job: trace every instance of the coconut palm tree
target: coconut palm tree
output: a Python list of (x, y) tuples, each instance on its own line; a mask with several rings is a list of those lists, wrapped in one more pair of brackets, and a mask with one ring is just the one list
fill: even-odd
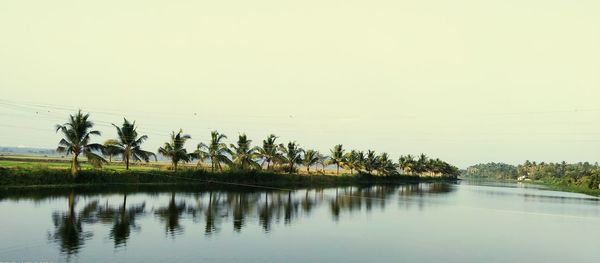
[(368, 174), (371, 175), (373, 170), (377, 169), (377, 168), (379, 164), (379, 160), (378, 156), (376, 156), (375, 152), (371, 150), (368, 150), (366, 156), (365, 160), (364, 167)]
[(354, 170), (358, 170), (360, 166), (359, 165), (358, 152), (354, 150), (353, 150), (350, 152), (345, 154), (344, 158), (346, 161), (346, 167), (351, 170), (351, 174), (353, 174)]
[(335, 164), (337, 167), (337, 173), (339, 176), (339, 169), (342, 164), (343, 166), (345, 162), (343, 146), (340, 144), (335, 146), (334, 147), (331, 151), (330, 163), (333, 164)]
[(359, 151), (358, 153), (357, 151), (357, 158), (356, 165), (355, 169), (360, 172), (362, 168), (363, 170), (365, 166), (366, 157), (364, 152), (363, 151)]
[(273, 134), (271, 134), (264, 140), (263, 141), (263, 146), (257, 150), (259, 155), (263, 160), (263, 165), (265, 161), (267, 164), (267, 169), (268, 171), (271, 167), (270, 168), (271, 163), (279, 161), (283, 158), (282, 157), (277, 146), (276, 141), (278, 137)]
[(288, 165), (290, 174), (292, 173), (296, 164), (302, 164), (302, 155), (304, 151), (304, 150), (299, 147), (300, 146), (295, 143), (297, 142), (288, 142), (287, 147), (282, 144), (281, 143), (279, 147), (283, 154), (283, 162)]
[(202, 143), (198, 144), (196, 153), (204, 156), (211, 161), (211, 170), (213, 173), (216, 167), (221, 171), (223, 171), (221, 164), (222, 162), (230, 166), (233, 164), (229, 156), (233, 155), (232, 151), (228, 148), (226, 143), (222, 142), (227, 136), (216, 131), (211, 131), (211, 140), (208, 146)]
[(319, 152), (311, 149), (312, 150), (307, 150), (304, 155), (303, 161), (302, 161), (307, 170), (307, 173), (310, 174), (310, 166), (317, 164), (319, 160)]
[(75, 178), (80, 167), (78, 157), (82, 154), (86, 157), (88, 161), (94, 165), (99, 166), (107, 161), (95, 152), (102, 152), (103, 147), (101, 144), (95, 143), (90, 143), (91, 136), (95, 135), (100, 136), (100, 132), (96, 130), (91, 130), (94, 124), (89, 119), (89, 114), (82, 114), (81, 109), (74, 115), (70, 115), (69, 121), (61, 125), (56, 125), (56, 132), (60, 132), (63, 134), (64, 138), (59, 141), (59, 145), (57, 148), (57, 152), (69, 154), (73, 155), (71, 166), (71, 173), (73, 178)]
[(119, 143), (118, 142), (118, 141), (114, 139), (108, 139), (110, 140), (106, 140), (103, 144), (102, 154), (105, 156), (108, 156), (109, 160), (107, 161), (110, 163), (112, 163), (112, 157), (119, 154), (113, 146)]
[(411, 155), (409, 154), (405, 156), (401, 156), (399, 159), (399, 165), (403, 172), (407, 173), (412, 174), (416, 166), (416, 163), (414, 157)]
[(325, 168), (329, 159), (329, 157), (324, 155), (320, 153), (318, 153), (317, 156), (317, 163), (322, 166), (322, 172), (324, 175), (325, 171)]
[(422, 173), (427, 172), (428, 168), (429, 159), (428, 158), (425, 154), (421, 154), (416, 162), (415, 169), (416, 172), (418, 173)]
[(254, 147), (251, 147), (252, 140), (248, 140), (246, 134), (240, 134), (236, 145), (232, 144), (230, 146), (233, 150), (233, 163), (237, 164), (242, 170), (243, 170), (249, 167), (257, 169), (261, 168), (256, 159), (258, 156), (258, 148)]
[(135, 124), (135, 121), (131, 123), (125, 118), (121, 127), (114, 124), (111, 124), (117, 129), (118, 139), (117, 143), (109, 146), (110, 151), (116, 152), (117, 154), (121, 154), (127, 170), (129, 169), (130, 160), (132, 159), (135, 161), (142, 161), (149, 162), (151, 156), (156, 160), (156, 155), (152, 152), (141, 150), (141, 144), (148, 139), (148, 135), (143, 135), (138, 137), (137, 128)]
[(396, 173), (396, 166), (393, 162), (389, 157), (390, 156), (386, 153), (382, 153), (378, 158), (378, 165), (377, 169), (379, 174), (386, 175), (391, 175)]
[(185, 147), (185, 142), (189, 139), (191, 139), (191, 136), (182, 134), (183, 132), (181, 129), (177, 134), (173, 131), (171, 135), (171, 139), (170, 142), (166, 142), (163, 147), (159, 147), (158, 151), (160, 154), (171, 159), (173, 166), (174, 170), (177, 171), (179, 161), (180, 162), (189, 162), (195, 155), (188, 153)]

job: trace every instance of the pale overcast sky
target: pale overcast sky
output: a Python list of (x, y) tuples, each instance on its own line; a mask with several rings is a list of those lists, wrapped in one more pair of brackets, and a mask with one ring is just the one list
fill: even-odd
[(55, 147), (60, 137), (53, 130), (54, 125), (65, 121), (68, 113), (78, 108), (89, 111), (104, 134), (100, 141), (116, 136), (109, 123), (121, 123), (122, 117), (137, 120), (141, 130), (151, 136), (145, 147), (153, 151), (165, 141), (169, 132), (181, 128), (192, 136), (191, 149), (214, 129), (225, 132), (233, 143), (239, 133), (245, 132), (258, 144), (269, 133), (279, 134), (281, 142), (295, 140), (303, 146), (325, 151), (338, 142), (351, 149), (386, 151), (396, 158), (401, 154), (423, 152), (433, 157), (439, 157), (461, 167), (480, 162), (496, 161), (519, 163), (527, 159), (542, 161), (597, 161), (600, 157), (600, 0), (512, 0), (492, 1), (470, 0), (392, 0), (334, 1), (330, 0), (176, 1), (48, 1), (2, 0), (0, 6), (0, 146)]

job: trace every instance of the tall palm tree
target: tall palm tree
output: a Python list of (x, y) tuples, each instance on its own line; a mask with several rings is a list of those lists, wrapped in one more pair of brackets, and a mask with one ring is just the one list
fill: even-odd
[(391, 175), (396, 173), (396, 166), (393, 162), (389, 157), (390, 156), (386, 153), (382, 153), (378, 158), (378, 164), (377, 169), (379, 174), (386, 175)]
[(322, 167), (322, 172), (324, 175), (325, 171), (325, 166), (326, 166), (329, 159), (329, 157), (324, 155), (320, 153), (318, 153), (317, 156), (317, 163), (321, 165)]
[(232, 144), (230, 145), (233, 150), (233, 158), (234, 156), (233, 162), (239, 166), (243, 170), (249, 167), (257, 169), (261, 167), (256, 160), (258, 153), (258, 149), (255, 147), (251, 147), (252, 140), (247, 139), (246, 134), (240, 134), (236, 145)]
[(345, 154), (344, 158), (346, 161), (346, 165), (349, 170), (350, 168), (351, 174), (353, 174), (354, 170), (359, 169), (359, 165), (358, 161), (359, 161), (358, 157), (358, 152), (354, 150), (352, 150), (352, 151)]
[(125, 119), (121, 127), (116, 126), (118, 125), (112, 124), (117, 130), (118, 138), (117, 143), (109, 146), (110, 150), (117, 153), (117, 154), (121, 154), (127, 170), (129, 169), (130, 160), (132, 159), (135, 161), (142, 161), (149, 162), (151, 156), (156, 160), (156, 155), (152, 152), (141, 150), (141, 144), (148, 139), (148, 135), (143, 135), (138, 137), (137, 128), (135, 125), (135, 121), (132, 123)]
[(305, 151), (299, 147), (300, 146), (295, 143), (297, 142), (288, 142), (287, 147), (282, 144), (280, 144), (280, 149), (283, 153), (283, 161), (288, 165), (290, 174), (292, 173), (294, 169), (294, 165), (298, 164), (302, 164), (302, 153)]
[(307, 150), (304, 155), (303, 161), (302, 161), (307, 170), (307, 173), (310, 174), (310, 167), (313, 165), (317, 164), (319, 160), (319, 152), (311, 149), (312, 150)]
[(375, 152), (371, 150), (368, 150), (366, 155), (364, 167), (368, 174), (371, 175), (373, 170), (377, 169), (377, 168), (379, 164), (379, 160), (378, 156), (376, 156)]
[(61, 125), (56, 125), (56, 132), (60, 131), (63, 134), (64, 138), (60, 140), (57, 150), (59, 152), (73, 155), (71, 166), (71, 173), (73, 178), (75, 178), (80, 167), (78, 159), (79, 155), (83, 154), (89, 162), (95, 165), (100, 165), (107, 161), (95, 152), (102, 152), (103, 147), (101, 144), (95, 143), (90, 143), (91, 137), (93, 135), (101, 136), (100, 132), (96, 130), (91, 130), (94, 124), (89, 120), (89, 114), (82, 114), (81, 109), (74, 115), (70, 115), (69, 121)]
[(222, 162), (230, 166), (232, 162), (229, 156), (233, 155), (232, 151), (228, 148), (226, 143), (221, 141), (228, 137), (215, 131), (211, 131), (211, 140), (208, 146), (202, 143), (198, 144), (196, 153), (202, 155), (206, 156), (206, 158), (211, 160), (211, 170), (213, 173), (216, 167), (221, 171), (223, 171), (221, 164)]
[(359, 172), (365, 167), (366, 157), (364, 152), (363, 151), (359, 151), (358, 153), (357, 151), (357, 158), (356, 165), (355, 169), (359, 171)]
[(173, 131), (171, 135), (171, 139), (170, 142), (166, 142), (163, 147), (161, 147), (157, 150), (160, 154), (171, 159), (173, 166), (174, 170), (177, 171), (179, 161), (180, 162), (189, 162), (193, 158), (193, 154), (188, 153), (185, 147), (185, 142), (189, 139), (191, 139), (191, 136), (182, 134), (183, 132), (181, 129), (177, 134)]
[(110, 140), (106, 140), (103, 144), (103, 148), (102, 153), (104, 156), (108, 156), (109, 160), (107, 161), (110, 163), (112, 163), (112, 156), (120, 154), (112, 147), (117, 144), (118, 144), (118, 141), (114, 139), (108, 139)]
[(412, 174), (415, 169), (416, 165), (416, 162), (413, 156), (409, 154), (405, 156), (401, 156), (399, 159), (399, 165), (403, 172), (407, 173)]
[(331, 155), (330, 160), (331, 164), (335, 164), (337, 167), (337, 173), (339, 176), (339, 170), (340, 166), (344, 164), (345, 162), (343, 146), (340, 144), (335, 146), (334, 147), (331, 151)]
[(263, 146), (257, 150), (259, 155), (263, 160), (263, 165), (265, 161), (267, 164), (267, 170), (271, 169), (270, 168), (271, 163), (279, 161), (283, 158), (280, 157), (282, 157), (277, 146), (276, 141), (278, 137), (273, 134), (271, 134), (264, 140), (263, 141)]
[(415, 171), (418, 173), (422, 173), (427, 172), (428, 168), (428, 164), (429, 160), (427, 156), (425, 154), (421, 154), (416, 162), (416, 167)]

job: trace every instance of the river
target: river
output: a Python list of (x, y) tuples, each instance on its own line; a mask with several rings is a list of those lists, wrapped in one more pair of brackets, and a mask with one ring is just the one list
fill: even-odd
[(174, 187), (106, 187), (82, 189), (4, 190), (0, 192), (0, 233), (0, 262), (261, 262), (547, 262), (600, 262), (600, 199), (586, 195), (545, 190), (541, 186), (506, 183), (477, 183), (462, 181), (458, 183), (429, 183), (405, 185), (380, 185), (314, 189), (277, 190), (254, 188), (223, 188), (203, 186)]

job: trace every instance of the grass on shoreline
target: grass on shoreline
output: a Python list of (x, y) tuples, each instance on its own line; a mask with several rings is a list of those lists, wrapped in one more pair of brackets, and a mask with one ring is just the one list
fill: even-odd
[(219, 174), (197, 169), (186, 169), (178, 171), (172, 171), (153, 169), (148, 170), (136, 169), (126, 171), (122, 169), (118, 170), (105, 168), (101, 169), (83, 169), (74, 180), (71, 177), (69, 169), (53, 167), (49, 165), (15, 166), (4, 166), (0, 163), (0, 186), (5, 188), (12, 187), (34, 187), (79, 186), (121, 184), (139, 185), (146, 184), (205, 184), (209, 183), (242, 184), (294, 188), (308, 186), (339, 186), (368, 183), (404, 183), (451, 180), (451, 178), (429, 177), (410, 176), (406, 175), (396, 176), (339, 175), (341, 176), (315, 174), (311, 175), (295, 174), (286, 174), (262, 171), (226, 171)]
[(538, 185), (546, 187), (548, 190), (557, 191), (577, 193), (580, 193), (598, 197), (600, 197), (600, 189), (592, 189), (579, 185), (568, 184), (567, 182), (558, 180), (546, 180), (524, 181), (519, 181), (515, 179), (491, 179), (483, 177), (461, 177), (462, 179), (473, 180), (481, 180), (495, 182), (521, 183)]
[(592, 189), (582, 186), (578, 185), (574, 185), (568, 184), (564, 182), (546, 181), (541, 180), (543, 181), (536, 182), (547, 187), (551, 190), (567, 192), (570, 192), (586, 194), (588, 195), (600, 197), (600, 189)]

